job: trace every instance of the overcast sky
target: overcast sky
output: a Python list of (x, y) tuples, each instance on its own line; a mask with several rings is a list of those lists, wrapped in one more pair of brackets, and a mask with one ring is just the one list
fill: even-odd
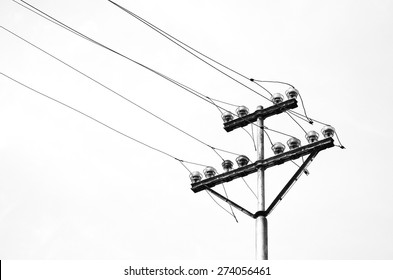
[[(346, 150), (335, 147), (321, 152), (309, 167), (310, 175), (301, 178), (269, 217), (269, 259), (393, 259), (393, 192), (391, 178), (393, 134), (392, 130), (393, 46), (393, 2), (348, 0), (321, 1), (147, 0), (119, 0), (117, 2), (200, 51), (250, 78), (284, 81), (294, 85), (300, 91), (309, 116), (334, 126)], [(254, 259), (254, 220), (235, 210), (239, 223), (215, 204), (205, 192), (195, 194), (191, 191), (188, 171), (176, 160), (133, 141), (0, 75), (0, 259)], [(0, 25), (10, 30), (211, 146), (256, 158), (252, 140), (243, 129), (225, 133), (218, 109), (151, 72), (85, 40), (47, 21), (10, 0), (0, 0)], [(0, 28), (0, 72), (65, 103), (134, 138), (180, 159), (213, 166), (221, 172), (221, 159), (208, 147), (160, 121)], [(31, 0), (31, 4), (81, 32), (142, 63), (210, 97), (255, 110), (258, 105), (271, 106), (270, 102), (204, 64), (107, 1), (77, 0), (57, 1)], [(290, 162), (266, 171), (266, 202), (268, 206), (297, 168)], [(229, 197), (252, 212), (256, 212), (256, 199), (241, 179), (225, 184)], [(303, 130), (285, 114), (266, 119), (267, 127), (296, 136), (306, 145)], [(262, 84), (271, 91), (284, 93), (288, 85)], [(286, 143), (288, 136), (269, 131), (272, 141)], [(267, 93), (251, 82), (235, 76), (248, 86), (268, 97)], [(321, 124), (310, 125), (300, 120), (305, 130), (321, 131)], [(257, 177), (251, 174), (245, 180), (255, 190)], [(274, 155), (266, 138), (266, 158)], [(202, 172), (203, 166), (187, 165), (190, 170)], [(220, 153), (226, 159), (235, 160), (236, 155)]]

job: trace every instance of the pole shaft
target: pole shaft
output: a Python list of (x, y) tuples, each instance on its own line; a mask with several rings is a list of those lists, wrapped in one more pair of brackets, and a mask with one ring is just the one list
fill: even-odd
[[(267, 220), (266, 217), (260, 216), (256, 218), (255, 231), (256, 243), (255, 241), (256, 251), (256, 260), (267, 260), (268, 258)], [(260, 168), (257, 172), (257, 196), (258, 200), (257, 209), (259, 211), (265, 211), (265, 175), (264, 168)], [(264, 160), (264, 131), (263, 124), (264, 122), (262, 117), (257, 119), (257, 160)], [(262, 109), (262, 106), (258, 106), (258, 110)]]

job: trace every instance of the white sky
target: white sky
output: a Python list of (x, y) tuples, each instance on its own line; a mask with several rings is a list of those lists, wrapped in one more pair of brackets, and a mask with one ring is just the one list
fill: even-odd
[[(309, 168), (310, 176), (303, 176), (269, 217), (269, 259), (393, 259), (393, 194), (390, 171), (392, 164), (391, 96), (393, 67), (393, 1), (245, 1), (211, 0), (119, 1), (122, 5), (199, 50), (246, 75), (258, 79), (287, 81), (300, 90), (310, 116), (333, 125), (347, 149), (334, 148), (321, 152)], [(204, 193), (193, 194), (187, 171), (175, 160), (148, 149), (97, 124), (90, 120), (0, 76), (0, 259), (254, 259), (254, 220), (237, 211), (238, 224)], [(0, 24), (77, 68), (186, 131), (213, 146), (255, 157), (251, 140), (244, 131), (225, 132), (217, 109), (148, 71), (84, 40), (35, 15), (9, 0), (0, 0)], [(207, 164), (220, 168), (220, 159), (208, 148), (164, 124), (6, 32), (0, 28), (0, 71), (44, 93), (60, 100), (135, 138), (184, 160)], [(211, 97), (246, 106), (252, 111), (259, 105), (270, 106), (267, 101), (208, 67), (108, 2), (87, 0), (49, 1), (31, 0), (32, 4), (76, 29), (149, 66)], [(297, 169), (292, 163), (267, 170), (267, 205)], [(226, 185), (229, 197), (254, 213), (256, 205), (254, 197), (239, 179)], [(298, 136), (305, 143), (302, 130), (286, 115), (267, 119), (266, 126)], [(270, 132), (273, 141), (286, 142), (287, 137)], [(287, 86), (265, 85), (274, 92), (285, 91)], [(253, 175), (245, 179), (255, 189), (256, 179)], [(321, 125), (310, 126), (304, 123), (304, 128), (320, 131)], [(266, 141), (266, 155), (271, 156), (270, 144)], [(203, 170), (196, 166), (188, 166), (193, 170)], [(235, 156), (222, 154), (233, 161)]]

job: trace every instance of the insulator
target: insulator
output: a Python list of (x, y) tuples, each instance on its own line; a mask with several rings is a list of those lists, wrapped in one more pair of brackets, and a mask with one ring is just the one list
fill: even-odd
[(285, 145), (280, 142), (276, 142), (272, 147), (272, 149), (275, 155), (277, 155), (283, 153), (285, 149)]
[(192, 172), (189, 177), (190, 177), (190, 179), (192, 183), (196, 183), (202, 180), (202, 174), (200, 172), (196, 171), (194, 172)]
[(323, 135), (325, 138), (332, 137), (333, 137), (335, 133), (335, 129), (331, 126), (327, 125), (328, 126), (324, 126), (321, 131)]
[(246, 166), (249, 162), (250, 161), (248, 157), (244, 155), (241, 155), (237, 157), (236, 160), (237, 163), (239, 167), (241, 167)]
[(279, 93), (274, 93), (276, 94), (273, 94), (271, 99), (274, 104), (277, 104), (283, 102), (284, 98), (284, 96), (283, 95)]
[(288, 99), (294, 98), (292, 99), (297, 99), (298, 95), (299, 95), (299, 91), (296, 89), (292, 87), (288, 89), (288, 91), (287, 89), (285, 93)]
[(229, 160), (224, 160), (222, 163), (222, 165), (223, 169), (227, 172), (231, 170), (232, 170), (233, 166), (233, 162)]
[(300, 147), (301, 143), (302, 142), (298, 139), (294, 137), (290, 138), (287, 142), (287, 144), (290, 150), (295, 149), (299, 147)]
[(215, 176), (217, 173), (216, 169), (212, 167), (206, 167), (203, 172), (204, 172), (206, 178), (210, 178)]
[(316, 131), (311, 131), (306, 134), (306, 138), (309, 143), (313, 143), (317, 141), (318, 141), (319, 135)]
[(248, 115), (249, 111), (249, 109), (248, 108), (244, 106), (241, 106), (236, 109), (236, 114), (237, 112), (238, 117), (243, 117), (247, 115)]
[(223, 113), (221, 117), (223, 118), (221, 119), (225, 122), (223, 123), (226, 123), (233, 120), (234, 118), (232, 114), (229, 112), (227, 111)]

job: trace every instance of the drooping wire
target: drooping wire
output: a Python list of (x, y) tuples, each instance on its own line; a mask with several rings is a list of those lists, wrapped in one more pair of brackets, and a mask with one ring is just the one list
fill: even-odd
[[(256, 145), (254, 139), (254, 138), (244, 127), (240, 127), (251, 137), (253, 144), (255, 151), (256, 149)], [(221, 109), (217, 106), (216, 107), (222, 116), (223, 113)], [(213, 100), (210, 97), (209, 99), (215, 104)], [(233, 113), (229, 111), (225, 111), (228, 112), (232, 114)], [(251, 128), (252, 130), (252, 125)]]
[[(266, 82), (277, 83), (291, 85), (289, 84), (284, 82), (274, 81), (262, 81), (253, 79), (249, 79), (253, 82), (259, 86), (265, 89), (266, 90), (265, 88), (261, 86), (258, 82)], [(290, 112), (285, 111), (285, 112), (300, 128), (306, 133), (307, 133), (304, 128), (300, 125), (300, 123), (295, 120), (290, 114)], [(300, 93), (299, 96), (300, 97), (304, 112), (305, 112), (305, 116), (308, 120), (308, 122), (312, 124), (312, 122), (308, 117), (306, 113), (305, 106), (304, 108), (304, 103), (302, 99)], [(270, 91), (268, 91), (271, 96), (273, 96)]]
[[(299, 113), (292, 110), (289, 110), (289, 113), (311, 124), (312, 124), (315, 122), (326, 126), (329, 125), (325, 123), (309, 117), (306, 111), (306, 110), (303, 99), (301, 94), (299, 92), (299, 95), (302, 105), (304, 113), (304, 115)], [(285, 82), (279, 81), (275, 81), (259, 80), (253, 79), (251, 80), (255, 82), (268, 83), (275, 83), (284, 84), (289, 86), (293, 88), (295, 88), (292, 84)], [(345, 149), (345, 148), (342, 144), (337, 133), (338, 132), (335, 132), (337, 139), (340, 145), (338, 147)], [(301, 127), (299, 123), (291, 117), (297, 124)], [(303, 128), (302, 129), (305, 131)]]
[[(209, 195), (212, 200), (219, 206), (229, 214), (234, 217), (235, 221), (238, 222), (237, 218), (233, 210), (231, 204), (230, 206), (231, 212), (230, 212), (217, 202), (211, 194), (206, 190), (205, 190)], [(179, 160), (179, 161), (183, 166), (190, 174), (191, 175), (192, 173), (190, 169), (182, 162), (184, 162), (183, 160)], [(228, 197), (225, 188), (224, 189), (225, 193), (228, 199)], [(224, 185), (223, 186), (224, 188)]]
[(217, 109), (220, 113), (221, 115), (223, 113), (222, 108), (221, 110), (219, 106), (217, 106), (217, 104), (211, 99), (213, 98), (207, 97), (212, 103), (213, 104), (214, 104)]
[[(244, 127), (241, 127), (250, 137), (252, 140), (255, 152), (257, 150), (255, 140), (253, 134), (254, 133), (250, 134)], [(251, 130), (253, 131), (252, 127), (253, 127), (251, 124)]]
[[(289, 83), (280, 81), (270, 81), (264, 80), (250, 79), (250, 80), (259, 85), (258, 82), (263, 83), (275, 83), (287, 85), (293, 88), (295, 88), (294, 86)], [(301, 94), (299, 92), (298, 96), (299, 95), (301, 102), (304, 113), (304, 115), (307, 119), (310, 124), (312, 124), (312, 120), (308, 117), (305, 106), (303, 99)], [(292, 112), (294, 111), (290, 110), (288, 111)]]
[[(262, 127), (266, 130), (269, 130), (276, 133), (284, 135), (290, 137), (295, 137), (291, 135), (283, 132), (272, 129), (265, 126)], [(270, 137), (268, 136), (269, 139), (272, 144)]]
[[(310, 124), (314, 124), (313, 123), (312, 119), (309, 118), (307, 113), (306, 110), (304, 102), (301, 94), (299, 92), (299, 95), (302, 105), (304, 113), (304, 115), (307, 119)], [(292, 112), (292, 110), (289, 111)]]
[[(338, 135), (337, 131), (335, 131), (335, 134), (337, 139), (339, 143), (338, 147), (340, 147), (342, 149), (346, 149), (342, 144)], [(323, 122), (312, 118), (308, 118), (312, 121), (326, 126), (329, 126), (329, 124)], [(305, 117), (301, 114), (293, 111), (291, 113), (293, 114), (299, 118), (305, 121), (308, 121), (306, 120), (301, 117)]]
[(235, 218), (236, 222), (238, 222), (236, 218), (231, 212), (226, 209), (214, 199), (214, 198), (210, 193), (209, 191), (205, 190), (205, 191), (216, 204), (226, 212), (230, 215)]
[(270, 99), (261, 94), (223, 71), (213, 65), (204, 59), (192, 52), (193, 51), (208, 59), (225, 68), (249, 80), (247, 77), (237, 72), (205, 55), (188, 45), (176, 38), (144, 19), (132, 12), (118, 4), (110, 0), (108, 1), (124, 11), (143, 23), (155, 31), (169, 40), (201, 61), (213, 68), (217, 71), (250, 90), (262, 97), (270, 101)]
[[(257, 82), (256, 83), (254, 79), (250, 79), (250, 81), (251, 81), (255, 84), (260, 87), (264, 90), (269, 93), (272, 98), (273, 96), (273, 94), (268, 90), (264, 87), (258, 83)], [(269, 101), (273, 102), (272, 101), (272, 100), (269, 99)]]
[(24, 83), (17, 80), (6, 74), (2, 72), (0, 72), (0, 76), (1, 75), (18, 84), (42, 96), (46, 98), (78, 113), (113, 131), (127, 138), (148, 148), (180, 162), (185, 162), (198, 165), (205, 166), (207, 165), (205, 165), (182, 160), (164, 151), (154, 147), (128, 135), (114, 128), (83, 112), (67, 104), (60, 101), (41, 92), (29, 86)]
[[(238, 220), (233, 210), (232, 205), (229, 204), (229, 206), (233, 216), (237, 223), (238, 223)], [(222, 185), (226, 198), (229, 199), (228, 196), (226, 189), (223, 183)]]
[(186, 170), (191, 174), (192, 174), (191, 170), (184, 164), (182, 160), (179, 160), (179, 161)]
[(239, 105), (237, 105), (223, 101), (212, 98), (209, 98), (209, 99), (214, 101), (217, 102), (231, 106), (235, 107), (239, 107)]
[(287, 85), (294, 88), (294, 86), (286, 82), (278, 81), (272, 81), (264, 80), (250, 79), (254, 82), (269, 83), (277, 83)]
[(268, 134), (266, 130), (264, 130), (264, 132), (268, 138), (268, 139), (272, 146), (274, 145), (269, 134)]
[(179, 159), (175, 159), (178, 160), (183, 166), (183, 168), (184, 166), (191, 175), (193, 173), (190, 170), (184, 163), (186, 163), (199, 166), (206, 167), (209, 165), (200, 164), (196, 163), (183, 160)]
[(245, 177), (241, 177), (244, 182), (250, 191), (252, 192), (256, 199), (257, 198), (258, 199), (257, 195), (255, 193), (249, 185), (244, 178)]
[(340, 140), (337, 132), (335, 132), (335, 134), (340, 145), (339, 147), (342, 149), (346, 149), (342, 144)]
[[(56, 19), (25, 1), (21, 0), (24, 3), (30, 7), (28, 7), (23, 5), (19, 3), (14, 0), (12, 1), (42, 17), (43, 18), (86, 40), (97, 45), (138, 65), (169, 81), (185, 90), (206, 102), (207, 102), (226, 111), (227, 110), (212, 102), (208, 97), (173, 79), (129, 57), (89, 37), (72, 28)], [(280, 134), (288, 136), (293, 137), (285, 133), (275, 130), (268, 128), (265, 125), (263, 128), (267, 129)], [(239, 155), (239, 154), (234, 153), (212, 147), (215, 149), (232, 154)], [(269, 100), (266, 96), (265, 98)], [(234, 115), (236, 114), (230, 113)]]
[[(293, 160), (290, 161), (299, 168), (300, 168), (300, 165), (299, 165)], [(308, 176), (309, 174), (309, 172), (306, 168), (303, 172)], [(303, 162), (304, 162), (303, 156), (302, 158)]]
[(305, 134), (307, 134), (307, 132), (299, 122), (295, 120), (293, 116), (287, 112), (284, 113), (287, 113), (288, 116), (302, 129)]

